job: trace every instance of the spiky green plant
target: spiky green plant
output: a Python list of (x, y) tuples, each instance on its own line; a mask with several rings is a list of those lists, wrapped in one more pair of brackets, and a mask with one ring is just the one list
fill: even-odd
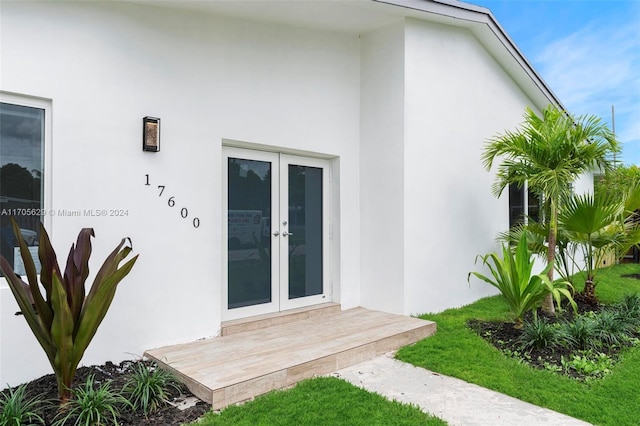
[(522, 328), (524, 314), (529, 311), (539, 306), (547, 295), (551, 294), (559, 307), (562, 296), (566, 297), (576, 310), (576, 306), (571, 295), (571, 284), (565, 281), (550, 281), (547, 275), (549, 268), (553, 268), (553, 263), (548, 264), (545, 270), (539, 274), (532, 274), (534, 263), (531, 253), (528, 248), (527, 233), (523, 232), (514, 254), (508, 245), (502, 245), (502, 259), (497, 253), (491, 253), (484, 256), (478, 256), (489, 269), (493, 279), (477, 272), (469, 272), (468, 279), (473, 275), (498, 289), (506, 301), (515, 318), (515, 328)]
[(601, 341), (603, 345), (608, 346), (618, 345), (631, 335), (633, 328), (615, 309), (605, 309), (596, 316), (594, 322), (594, 330), (597, 339)]
[(559, 328), (550, 323), (544, 318), (534, 318), (533, 320), (524, 322), (522, 333), (518, 339), (518, 343), (523, 350), (529, 350), (535, 348), (539, 348), (539, 349), (553, 346), (559, 342), (562, 338), (561, 332)]
[[(91, 237), (95, 235), (92, 228), (85, 228), (80, 231), (76, 244), (71, 246), (63, 275), (57, 263), (57, 257), (44, 226), (40, 224), (40, 237), (38, 253), (41, 265), (40, 283), (34, 262), (16, 221), (12, 218), (13, 231), (19, 246), (28, 281), (28, 285), (14, 272), (10, 264), (4, 257), (0, 257), (0, 267), (30, 328), (45, 352), (56, 376), (61, 404), (70, 398), (70, 386), (79, 362), (105, 316), (114, 296), (118, 284), (131, 270), (137, 259), (138, 254), (120, 267), (120, 263), (131, 253), (130, 240), (125, 237), (103, 263), (94, 280), (88, 295), (85, 294), (85, 282), (89, 274), (88, 264), (91, 253)], [(46, 295), (42, 295), (39, 283), (44, 289)]]
[(628, 294), (624, 296), (620, 302), (616, 304), (613, 308), (619, 320), (628, 326), (629, 334), (640, 334), (640, 294), (636, 293), (637, 294)]
[(117, 392), (111, 390), (111, 381), (106, 381), (96, 387), (95, 383), (94, 375), (90, 374), (87, 378), (83, 385), (79, 388), (70, 390), (74, 397), (66, 402), (56, 416), (54, 426), (64, 426), (70, 424), (74, 426), (95, 426), (118, 425), (118, 420), (121, 406), (130, 406), (129, 402)]
[(591, 317), (584, 315), (580, 315), (575, 317), (572, 321), (562, 323), (562, 329), (566, 337), (566, 344), (570, 347), (582, 350), (600, 348), (601, 342), (597, 337), (595, 325), (595, 320)]
[(142, 409), (145, 415), (155, 411), (165, 404), (168, 399), (168, 389), (171, 388), (180, 391), (180, 387), (172, 373), (166, 370), (161, 369), (154, 363), (149, 366), (140, 361), (136, 366), (134, 372), (123, 388), (123, 392), (127, 397), (135, 410)]
[(37, 412), (45, 402), (39, 397), (27, 397), (26, 392), (26, 383), (14, 389), (10, 388), (0, 394), (0, 425), (5, 426), (22, 426), (40, 424), (44, 425), (44, 420)]

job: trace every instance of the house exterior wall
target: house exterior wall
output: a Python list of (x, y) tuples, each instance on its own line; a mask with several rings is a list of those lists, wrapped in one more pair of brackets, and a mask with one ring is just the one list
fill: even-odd
[[(333, 300), (347, 309), (358, 305), (401, 314), (437, 311), (467, 303), (490, 293), (490, 286), (465, 282), (476, 255), (496, 250), (495, 235), (509, 226), (507, 198), (495, 199), (490, 192), (493, 175), (481, 168), (480, 157), (484, 139), (520, 123), (524, 106), (533, 103), (469, 30), (404, 18), (357, 35), (237, 19), (123, 2), (3, 2), (0, 17), (0, 91), (40, 97), (51, 104), (52, 136), (45, 174), (47, 210), (84, 212), (74, 217), (49, 216), (44, 219), (62, 261), (82, 226), (96, 229), (91, 267), (92, 272), (124, 236), (130, 236), (140, 260), (119, 288), (110, 310), (82, 361), (86, 365), (141, 356), (145, 349), (218, 335), (222, 318), (223, 228), (227, 224), (222, 209), (222, 144), (294, 154), (315, 155), (331, 160), (330, 279)], [(12, 315), (18, 309), (5, 282), (0, 282), (0, 383), (16, 384), (50, 371), (45, 357), (22, 318)], [(161, 118), (161, 152), (145, 153), (140, 150), (141, 118), (148, 115)], [(127, 210), (126, 217), (88, 216), (84, 210)], [(188, 208), (188, 219), (180, 218), (181, 208)], [(168, 207), (168, 196), (174, 196), (175, 207)], [(201, 222), (196, 229), (191, 220), (196, 216)], [(166, 186), (160, 197), (158, 185)]]
[(508, 201), (506, 196), (496, 199), (490, 191), (494, 176), (482, 168), (481, 157), (484, 140), (521, 122), (523, 109), (532, 102), (468, 30), (410, 19), (362, 36), (361, 152), (362, 304), (367, 307), (404, 314), (418, 314), (463, 305), (495, 292), (491, 287), (477, 282), (467, 285), (467, 273), (482, 266), (473, 264), (476, 255), (497, 250), (496, 234), (508, 228)]
[[(132, 237), (134, 252), (141, 255), (131, 274), (121, 283), (112, 306), (82, 361), (86, 365), (141, 356), (145, 349), (216, 335), (221, 322), (222, 228), (226, 223), (221, 210), (221, 148), (223, 140), (246, 141), (287, 151), (319, 153), (332, 158), (338, 193), (332, 195), (336, 229), (341, 233), (332, 240), (332, 282), (345, 309), (359, 304), (359, 227), (340, 225), (339, 220), (350, 224), (359, 223), (359, 42), (357, 36), (213, 17), (157, 7), (137, 6), (119, 2), (3, 2), (0, 17), (1, 90), (50, 99), (52, 106), (52, 167), (44, 173), (51, 186), (48, 210), (127, 209), (127, 217), (54, 217), (45, 219), (62, 264), (81, 227), (94, 227), (96, 235), (90, 269), (95, 273), (106, 256), (124, 236)], [(0, 284), (1, 322), (0, 384), (14, 384), (50, 371), (46, 358), (22, 318), (12, 314), (18, 309), (3, 278)], [(141, 152), (141, 118), (147, 115), (161, 117), (161, 150), (158, 154)], [(168, 195), (175, 196), (176, 207), (168, 207)], [(181, 207), (188, 208), (189, 218), (180, 218)], [(200, 218), (200, 228), (193, 227), (191, 217)], [(165, 185), (165, 194), (160, 198), (157, 185)], [(144, 186), (147, 174), (151, 185)]]
[(404, 210), (404, 246), (405, 314), (439, 311), (446, 307), (461, 306), (493, 292), (492, 287), (474, 280), (468, 285), (466, 274), (481, 267), (474, 264), (475, 256), (497, 250), (496, 235), (508, 228), (508, 202), (506, 194), (497, 200), (490, 191), (495, 176), (482, 167), (481, 156), (485, 140), (520, 123), (525, 106), (532, 103), (509, 76), (467, 30), (408, 20), (405, 34), (406, 40), (405, 133), (404, 170), (406, 206)]
[(404, 123), (405, 95), (404, 20), (397, 23), (366, 34), (362, 36), (361, 127), (361, 242), (361, 300), (363, 306), (395, 313), (404, 313), (404, 231), (405, 227), (403, 213), (406, 203), (404, 192)]

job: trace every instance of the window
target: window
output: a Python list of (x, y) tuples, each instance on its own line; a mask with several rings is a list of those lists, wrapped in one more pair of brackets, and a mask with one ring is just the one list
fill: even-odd
[(540, 221), (541, 204), (540, 197), (525, 186), (520, 187), (516, 184), (509, 184), (509, 227), (522, 223), (526, 223), (527, 219), (527, 216), (536, 221)]
[(44, 208), (43, 197), (45, 129), (45, 107), (32, 106), (30, 102), (21, 103), (9, 101), (3, 96), (0, 106), (0, 254), (7, 259), (17, 273), (21, 275), (25, 274), (23, 265), (11, 227), (10, 216), (14, 217), (18, 223), (26, 242), (31, 248), (32, 256), (37, 263), (37, 247), (39, 239), (39, 226)]

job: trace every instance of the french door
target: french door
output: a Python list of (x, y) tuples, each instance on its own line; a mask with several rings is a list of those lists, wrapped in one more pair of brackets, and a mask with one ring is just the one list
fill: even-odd
[(224, 320), (274, 312), (325, 302), (329, 300), (328, 277), (328, 219), (329, 164), (326, 160), (236, 148), (225, 147), (223, 151), (224, 173), (224, 212), (228, 223), (224, 230), (224, 239), (227, 243), (224, 252)]

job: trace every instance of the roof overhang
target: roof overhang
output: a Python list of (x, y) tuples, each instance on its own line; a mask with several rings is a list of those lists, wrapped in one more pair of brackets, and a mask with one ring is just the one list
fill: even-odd
[(210, 14), (232, 18), (357, 35), (391, 24), (405, 18), (410, 18), (464, 28), (471, 32), (511, 77), (538, 109), (542, 109), (550, 103), (562, 107), (561, 102), (537, 73), (488, 9), (454, 0), (261, 0), (138, 0), (139, 4), (159, 6)]

